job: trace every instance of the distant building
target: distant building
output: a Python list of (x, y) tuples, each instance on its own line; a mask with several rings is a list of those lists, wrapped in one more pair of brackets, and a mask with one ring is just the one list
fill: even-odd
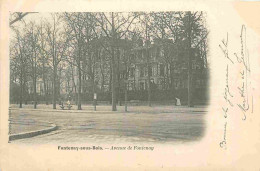
[[(188, 71), (187, 64), (188, 59), (187, 57), (187, 53), (184, 48), (177, 56), (176, 52), (169, 48), (173, 47), (175, 45), (169, 40), (165, 40), (166, 43), (160, 43), (160, 40), (156, 40), (153, 44), (147, 43), (147, 45), (142, 46), (141, 44), (137, 47), (132, 50), (132, 55), (131, 57), (133, 62), (129, 68), (128, 90), (147, 90), (148, 72), (150, 73), (151, 88), (161, 90), (176, 89), (180, 89), (187, 88), (187, 75)], [(199, 49), (192, 49), (192, 70), (194, 81), (194, 85), (196, 88), (200, 88), (206, 85), (207, 77), (207, 68), (205, 68)], [(149, 72), (147, 68), (147, 64), (149, 64)], [(149, 54), (147, 56), (147, 50)]]

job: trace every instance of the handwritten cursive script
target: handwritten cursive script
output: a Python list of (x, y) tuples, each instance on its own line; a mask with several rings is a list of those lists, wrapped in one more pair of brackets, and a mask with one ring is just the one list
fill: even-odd
[(240, 95), (240, 99), (241, 99), (239, 103), (237, 103), (238, 108), (240, 109), (243, 115), (242, 120), (246, 120), (247, 118), (246, 112), (250, 109), (249, 99), (249, 95), (248, 91), (249, 87), (249, 82), (248, 80), (250, 75), (251, 69), (250, 70), (249, 52), (247, 48), (247, 44), (246, 29), (245, 25), (242, 25), (240, 36), (240, 45), (241, 45), (239, 53), (234, 53), (235, 57), (236, 57), (237, 61), (241, 66), (240, 77), (240, 84), (237, 88)]
[[(234, 104), (233, 106), (232, 98), (234, 97), (232, 92), (231, 91), (229, 83), (229, 65), (233, 65), (234, 63), (232, 59), (230, 58), (228, 46), (229, 40), (229, 34), (227, 33), (226, 39), (223, 39), (219, 45), (220, 48), (224, 56), (228, 61), (226, 64), (225, 82), (224, 95), (223, 97), (226, 103), (226, 105), (222, 107), (223, 115), (225, 120), (227, 120), (229, 109), (229, 108), (233, 108)], [(225, 121), (224, 128), (224, 135), (222, 140), (219, 145), (220, 145), (221, 148), (227, 149), (227, 142), (226, 135), (227, 121)]]
[[(229, 53), (232, 51), (229, 46), (229, 34), (227, 33), (226, 39), (222, 39), (219, 45), (221, 51), (226, 60), (227, 60), (226, 65), (224, 95), (223, 97), (226, 103), (222, 106), (222, 111), (224, 119), (224, 131), (223, 129), (224, 134), (223, 138), (219, 144), (222, 149), (227, 149), (227, 136), (226, 138), (227, 133), (228, 117), (229, 113), (236, 108), (242, 112), (242, 119), (244, 122), (247, 118), (247, 114), (249, 113), (249, 109), (252, 108), (251, 113), (253, 113), (253, 95), (250, 96), (251, 89), (250, 74), (251, 72), (249, 51), (247, 45), (247, 41), (246, 26), (242, 24), (240, 35), (240, 45), (239, 50), (232, 53)], [(232, 73), (238, 75), (238, 79), (237, 82), (232, 82), (232, 85), (237, 84), (237, 89), (232, 89), (230, 86), (230, 78)], [(233, 70), (238, 67), (240, 69), (236, 72), (230, 72), (230, 70)]]
[(219, 144), (221, 148), (227, 149), (227, 144), (226, 135), (227, 123), (226, 121), (224, 125), (224, 129), (223, 140), (219, 143), (221, 144)]

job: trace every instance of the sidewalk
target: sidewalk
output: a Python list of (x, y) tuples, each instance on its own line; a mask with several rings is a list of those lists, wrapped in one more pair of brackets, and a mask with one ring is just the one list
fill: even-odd
[[(37, 105), (37, 109), (33, 109), (33, 105), (23, 105), (23, 108), (19, 108), (19, 105), (13, 104), (10, 105), (10, 110), (20, 110), (27, 111), (25, 110), (34, 111), (56, 112), (73, 113), (100, 113), (104, 114), (115, 113), (125, 113), (125, 106), (117, 106), (117, 111), (113, 111), (111, 110), (111, 106), (105, 105), (97, 105), (96, 107), (96, 111), (94, 111), (94, 107), (91, 105), (82, 105), (82, 110), (77, 110), (77, 106), (75, 105), (71, 105), (73, 106), (71, 110), (62, 110), (58, 104), (56, 107), (56, 109), (52, 109), (53, 106), (51, 104), (49, 105), (41, 104)], [(127, 109), (128, 113), (177, 113), (182, 113), (189, 112), (187, 113), (194, 112), (206, 112), (207, 110), (207, 106), (197, 106), (189, 108), (190, 107), (184, 106), (176, 106), (163, 105), (159, 106), (151, 106), (153, 107), (145, 106), (128, 106)]]
[(47, 133), (56, 129), (57, 129), (56, 125), (52, 124), (52, 123), (40, 121), (30, 118), (30, 116), (26, 114), (20, 114), (19, 117), (14, 117), (11, 112), (10, 114), (9, 123), (9, 140), (21, 139), (22, 138), (27, 138), (42, 134)]
[(12, 136), (12, 134), (18, 134), (26, 132), (28, 132), (50, 128), (52, 127), (50, 123), (44, 123), (36, 122), (32, 121), (34, 122), (29, 122), (26, 120), (10, 120), (10, 128), (9, 126), (10, 130), (9, 132)]

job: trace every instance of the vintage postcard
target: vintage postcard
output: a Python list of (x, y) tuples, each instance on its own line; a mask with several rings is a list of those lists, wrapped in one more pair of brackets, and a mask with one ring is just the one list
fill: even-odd
[(238, 1), (166, 1), (106, 1), (102, 0), (78, 1), (64, 0), (46, 1), (0, 1), (1, 13), (0, 33), (1, 38), (0, 65), (1, 76), (0, 155), (0, 171), (25, 170), (53, 171), (60, 170), (251, 170), (260, 171), (260, 146), (260, 22), (260, 2)]

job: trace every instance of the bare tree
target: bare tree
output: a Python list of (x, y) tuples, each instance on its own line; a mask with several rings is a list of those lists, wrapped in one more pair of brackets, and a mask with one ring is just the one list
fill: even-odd
[[(171, 37), (173, 41), (173, 44), (169, 46), (171, 50), (167, 51), (169, 52), (165, 54), (164, 53), (165, 61), (170, 64), (170, 71), (171, 85), (173, 82), (173, 64), (177, 56), (180, 56), (179, 52), (183, 51), (187, 51), (187, 58), (183, 61), (186, 63), (188, 70), (188, 106), (193, 106), (192, 102), (192, 98), (194, 83), (195, 78), (192, 73), (192, 61), (194, 61), (194, 55), (191, 49), (196, 49), (204, 44), (207, 38), (208, 32), (205, 28), (204, 21), (204, 17), (203, 12), (160, 12), (158, 13), (153, 13), (152, 15), (154, 22), (154, 34), (162, 39), (165, 37)], [(164, 43), (163, 47), (167, 47)], [(203, 58), (206, 58), (205, 54)]]
[(112, 71), (112, 111), (116, 111), (117, 110), (116, 105), (117, 97), (118, 95), (116, 94), (118, 85), (118, 79), (117, 79), (119, 75), (118, 71), (116, 69), (118, 66), (117, 67), (116, 63), (118, 64), (119, 63), (115, 61), (120, 59), (119, 57), (120, 53), (116, 53), (119, 47), (119, 40), (125, 36), (132, 28), (131, 27), (138, 15), (137, 13), (127, 13), (127, 15), (122, 13), (115, 13), (113, 12), (109, 13), (97, 13), (95, 16), (98, 23), (98, 25), (101, 30), (102, 35), (106, 35), (104, 36), (108, 38), (111, 43), (109, 49), (111, 56), (111, 60), (110, 64)]
[[(92, 19), (91, 18), (91, 14), (89, 13), (65, 13), (64, 18), (67, 25), (67, 26), (71, 32), (71, 44), (75, 52), (73, 56), (76, 62), (76, 65), (78, 73), (78, 91), (77, 95), (78, 99), (77, 101), (78, 105), (78, 110), (81, 110), (81, 103), (82, 83), (82, 76), (83, 74), (87, 74), (83, 69), (82, 67), (84, 59), (84, 55), (88, 56), (88, 57), (92, 54), (89, 51), (87, 44), (93, 39), (93, 35), (92, 30), (93, 32), (94, 23)], [(95, 79), (92, 76), (93, 80)]]
[(142, 28), (138, 30), (140, 36), (144, 41), (144, 49), (141, 50), (144, 56), (145, 60), (146, 61), (144, 61), (147, 72), (147, 90), (148, 98), (147, 96), (148, 106), (151, 106), (151, 98), (152, 94), (151, 89), (151, 71), (150, 73), (151, 67), (150, 65), (151, 61), (151, 40), (151, 34), (153, 30), (152, 29), (152, 23), (150, 13), (141, 13), (141, 15), (139, 15), (139, 27)]
[[(121, 94), (125, 88), (126, 84), (123, 84), (122, 80), (128, 78), (124, 76), (129, 70), (130, 65), (126, 53), (134, 53), (130, 50), (140, 49), (143, 55), (142, 64), (145, 70), (147, 90), (148, 98), (147, 96), (148, 105), (151, 106), (152, 90), (153, 84), (150, 82), (154, 72), (154, 55), (162, 57), (159, 62), (164, 64), (163, 81), (162, 83), (165, 90), (175, 90), (174, 81), (178, 79), (179, 75), (175, 75), (175, 70), (180, 68), (180, 65), (185, 66), (182, 70), (182, 76), (188, 76), (188, 105), (192, 107), (192, 99), (194, 88), (194, 82), (196, 75), (192, 73), (192, 67), (194, 60), (194, 49), (198, 49), (205, 68), (207, 67), (207, 38), (208, 32), (205, 28), (204, 13), (200, 12), (172, 12), (128, 13), (113, 12), (107, 13), (100, 12), (96, 13), (61, 13), (63, 14), (52, 13), (50, 18), (46, 19), (46, 22), (40, 22), (36, 21), (28, 24), (24, 22), (25, 34), (15, 32), (16, 37), (12, 52), (15, 60), (22, 59), (18, 64), (12, 63), (12, 65), (16, 70), (13, 77), (13, 81), (20, 84), (20, 102), (26, 91), (26, 84), (32, 82), (34, 105), (36, 109), (37, 94), (36, 87), (41, 76), (43, 78), (44, 98), (47, 104), (48, 82), (48, 75), (52, 75), (52, 81), (53, 85), (52, 92), (53, 108), (56, 109), (56, 102), (59, 95), (59, 82), (64, 78), (63, 70), (66, 68), (67, 81), (77, 94), (77, 108), (81, 110), (82, 93), (90, 92), (93, 94), (100, 91), (98, 85), (100, 84), (101, 92), (104, 92), (105, 85), (110, 84), (109, 88), (112, 95), (111, 99), (113, 112), (117, 110), (116, 105), (117, 101), (121, 105), (122, 98)], [(133, 47), (130, 43), (141, 39), (145, 44), (138, 47)], [(27, 15), (22, 13), (13, 13), (10, 22), (16, 17), (21, 17), (17, 21)], [(30, 61), (30, 67), (23, 68), (19, 66), (25, 66), (27, 61)], [(30, 70), (29, 74), (32, 78), (26, 77), (25, 70)], [(130, 35), (135, 35), (139, 38), (132, 40)], [(68, 65), (63, 66), (63, 59)], [(19, 26), (19, 21), (17, 25), (13, 25), (12, 28)], [(126, 96), (127, 98), (127, 91), (125, 91)]]
[(10, 60), (11, 58), (10, 64), (11, 66), (9, 67), (13, 69), (9, 70), (11, 71), (11, 78), (14, 77), (15, 77), (13, 80), (16, 81), (16, 77), (16, 75), (19, 80), (20, 87), (19, 98), (19, 107), (22, 108), (22, 104), (24, 96), (24, 88), (26, 81), (26, 68), (28, 68), (27, 66), (26, 49), (26, 40), (23, 35), (22, 36), (20, 32), (18, 29), (14, 29), (15, 33), (15, 40), (11, 41), (10, 46)]
[(47, 35), (46, 30), (45, 32), (44, 25), (45, 24), (42, 19), (39, 26), (38, 26), (40, 34), (39, 37), (39, 44), (40, 56), (39, 63), (41, 71), (40, 73), (43, 81), (44, 99), (47, 106), (48, 104), (48, 95), (47, 86), (49, 79), (48, 80), (48, 75), (50, 75), (49, 70), (50, 66), (49, 65), (50, 55), (51, 53), (47, 51), (47, 38), (46, 40)]
[(30, 63), (30, 75), (32, 79), (33, 91), (33, 97), (34, 107), (36, 110), (37, 106), (37, 79), (39, 75), (39, 67), (38, 69), (39, 63), (39, 50), (38, 46), (39, 40), (39, 30), (36, 25), (35, 22), (30, 22), (26, 28), (26, 31), (25, 35), (28, 40), (27, 41), (28, 55)]
[(14, 12), (16, 13), (12, 13), (10, 19), (9, 25), (11, 26), (15, 23), (19, 21), (23, 20), (23, 18), (27, 15), (31, 13), (36, 13), (34, 12)]
[(64, 56), (66, 51), (68, 47), (69, 39), (70, 38), (66, 35), (70, 34), (66, 32), (61, 30), (61, 25), (62, 19), (61, 15), (60, 15), (56, 13), (52, 13), (52, 23), (47, 23), (45, 27), (46, 27), (47, 37), (48, 45), (49, 45), (48, 49), (52, 57), (51, 64), (51, 66), (53, 70), (53, 109), (56, 109), (57, 93), (57, 71), (59, 63), (64, 59)]
[(183, 26), (186, 33), (187, 47), (188, 55), (188, 106), (191, 107), (194, 105), (193, 102), (193, 96), (195, 76), (193, 75), (192, 68), (192, 64), (195, 59), (194, 58), (194, 54), (192, 54), (192, 48), (197, 48), (207, 37), (208, 33), (209, 32), (205, 31), (203, 20), (203, 12), (186, 12), (183, 16)]

